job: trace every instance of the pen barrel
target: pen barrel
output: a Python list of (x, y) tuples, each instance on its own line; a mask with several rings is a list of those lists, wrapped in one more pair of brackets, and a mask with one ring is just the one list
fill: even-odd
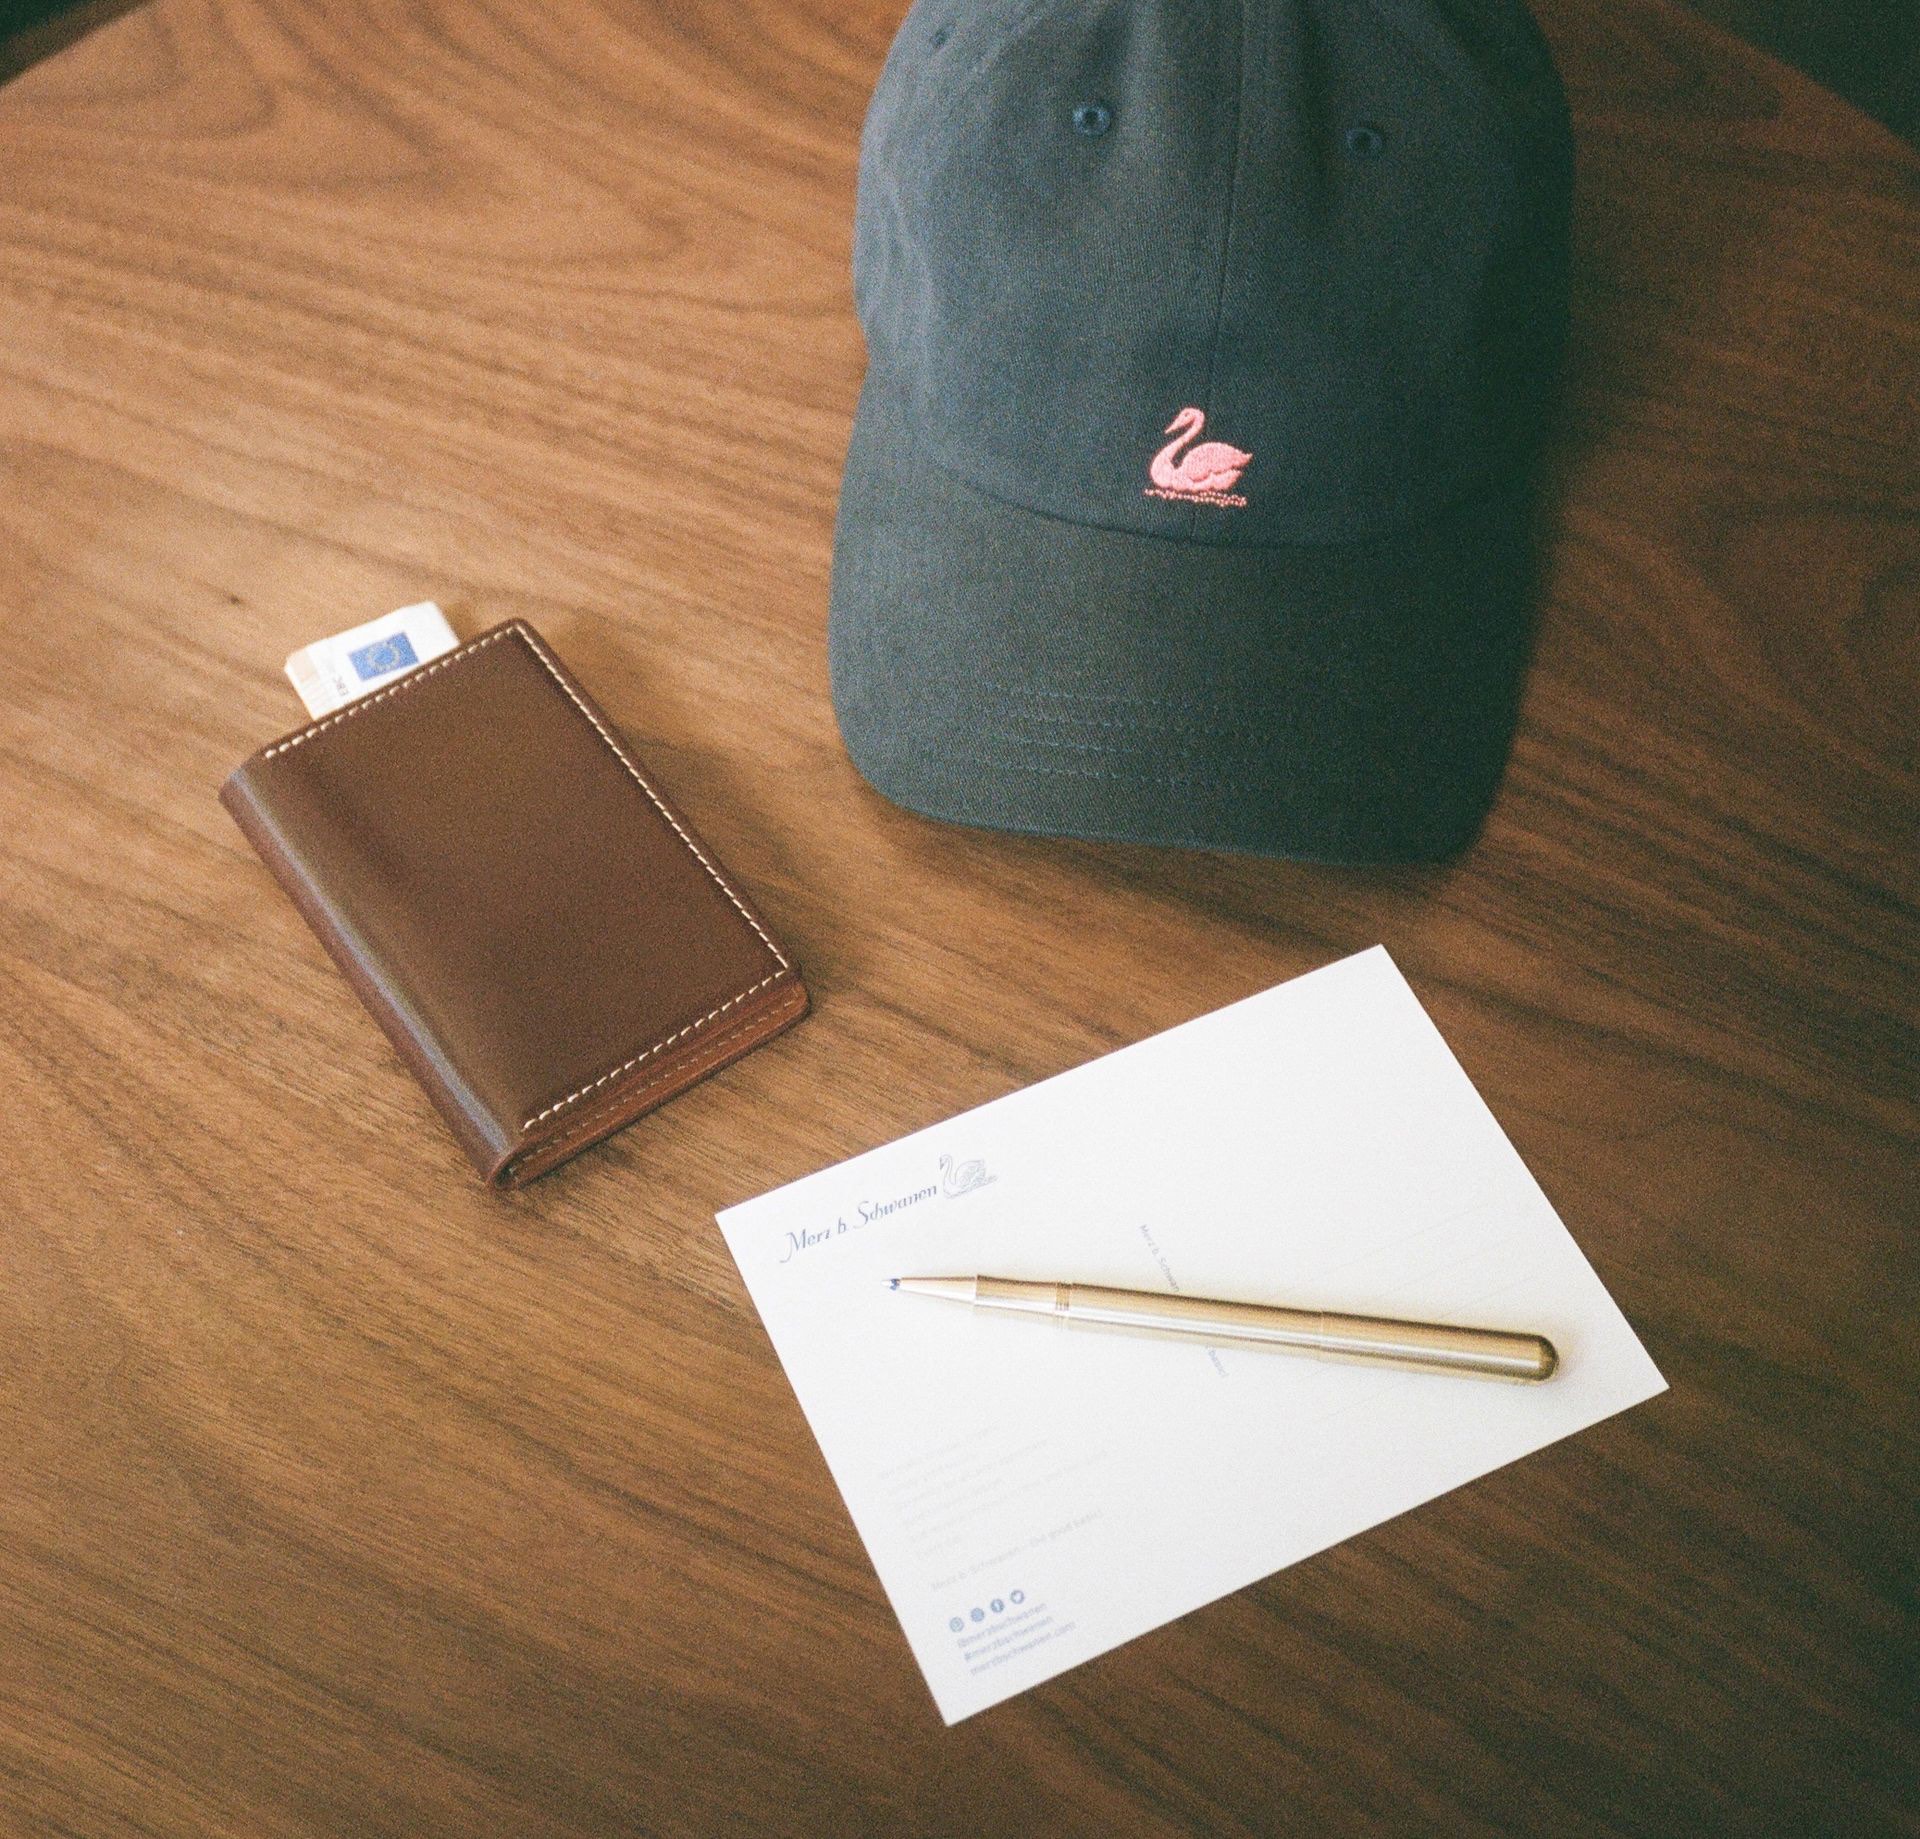
[(1173, 1295), (1163, 1296), (1098, 1286), (1046, 1284), (1021, 1287), (1051, 1293), (1043, 1304), (1038, 1296), (1014, 1305), (1056, 1315), (1068, 1324), (1226, 1344), (1248, 1344), (1331, 1359), (1526, 1381), (1544, 1380), (1554, 1372), (1558, 1358), (1551, 1343), (1538, 1335), (1263, 1305), (1221, 1302)]

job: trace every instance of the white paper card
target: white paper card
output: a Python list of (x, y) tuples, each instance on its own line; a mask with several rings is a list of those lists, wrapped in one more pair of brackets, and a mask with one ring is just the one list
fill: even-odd
[[(721, 1228), (945, 1720), (953, 1722), (1665, 1389), (1659, 1373), (1385, 951), (1377, 947), (721, 1213)], [(1078, 1330), (889, 1290), (893, 1275), (979, 1275), (1093, 1283), (1537, 1332), (1556, 1343), (1562, 1364), (1550, 1381), (1528, 1386)]]
[(302, 648), (289, 655), (284, 670), (313, 718), (319, 718), (385, 686), (418, 667), (454, 649), (459, 641), (436, 603), (426, 602), (408, 606)]

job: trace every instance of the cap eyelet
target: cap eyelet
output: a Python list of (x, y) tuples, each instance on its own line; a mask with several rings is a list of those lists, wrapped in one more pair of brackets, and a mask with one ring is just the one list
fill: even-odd
[(1089, 138), (1097, 138), (1107, 133), (1113, 122), (1113, 110), (1103, 102), (1091, 102), (1077, 106), (1072, 113), (1072, 126), (1077, 133)]
[(952, 34), (952, 24), (942, 24), (931, 33), (929, 40), (930, 47), (935, 50), (942, 48), (948, 41)]
[(1359, 123), (1348, 128), (1344, 137), (1346, 150), (1354, 158), (1369, 160), (1379, 157), (1384, 147), (1384, 137), (1379, 128), (1370, 123)]

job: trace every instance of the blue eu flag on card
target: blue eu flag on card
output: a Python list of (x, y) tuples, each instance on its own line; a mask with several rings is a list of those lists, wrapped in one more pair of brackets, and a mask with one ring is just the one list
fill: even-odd
[(418, 660), (409, 636), (403, 632), (350, 651), (347, 656), (359, 679), (367, 681), (416, 664)]

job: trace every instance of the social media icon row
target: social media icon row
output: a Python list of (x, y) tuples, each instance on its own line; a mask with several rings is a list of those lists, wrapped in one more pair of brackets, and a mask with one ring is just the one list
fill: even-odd
[(969, 1619), (976, 1624), (983, 1622), (988, 1614), (1000, 1615), (1005, 1612), (1009, 1602), (1015, 1606), (1023, 1604), (1026, 1599), (1024, 1590), (1014, 1589), (1006, 1599), (994, 1597), (985, 1608), (977, 1606), (971, 1609), (967, 1618), (956, 1615), (950, 1618), (949, 1627), (952, 1632), (958, 1633), (963, 1631)]

